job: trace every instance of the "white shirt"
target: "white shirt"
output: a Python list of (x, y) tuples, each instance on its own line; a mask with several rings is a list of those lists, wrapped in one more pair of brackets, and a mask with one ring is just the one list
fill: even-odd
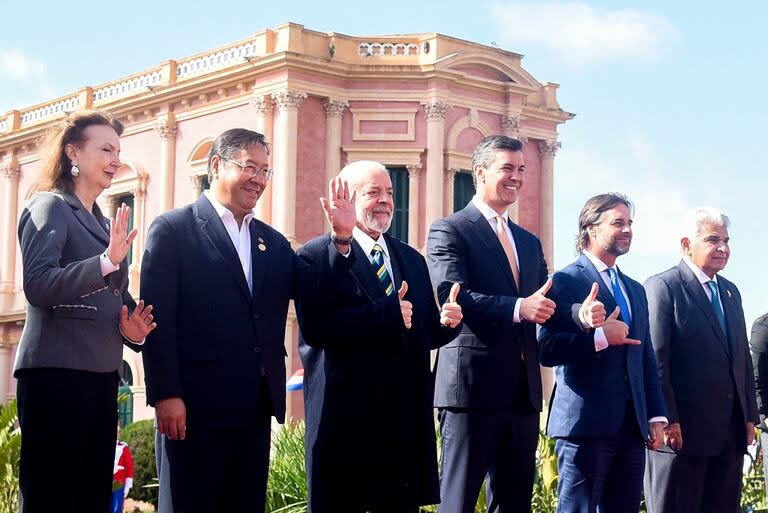
[[(475, 194), (471, 201), (474, 206), (479, 210), (489, 223), (495, 235), (497, 232), (497, 223), (496, 219), (499, 215), (495, 210), (484, 202)], [(519, 274), (519, 259), (514, 238), (508, 224), (509, 218), (506, 209), (502, 215), (504, 222), (504, 227), (512, 248), (515, 254), (515, 258), (518, 266), (518, 276)], [(513, 312), (513, 323), (521, 323), (520, 311), (522, 298), (517, 298)]]
[(214, 198), (214, 196), (207, 189), (204, 193), (205, 197), (209, 200), (220, 217), (238, 255), (248, 286), (249, 291), (252, 291), (252, 272), (251, 239), (249, 225), (254, 216), (253, 212), (246, 214), (239, 228), (232, 212)]
[[(717, 278), (717, 274), (712, 278), (710, 278), (697, 266), (685, 256), (683, 256), (683, 260), (688, 266), (694, 274), (701, 284), (708, 298), (711, 302), (712, 297), (712, 293), (710, 288), (708, 284), (709, 281), (713, 281), (718, 285)], [(721, 309), (724, 313), (724, 309), (722, 303), (722, 299), (718, 293), (718, 300)]]
[(371, 253), (375, 244), (381, 245), (385, 266), (395, 287), (393, 270), (388, 250), (383, 234), (380, 234), (377, 240), (372, 239), (371, 237), (357, 227), (353, 227), (353, 238), (360, 246), (367, 256), (370, 262), (373, 263), (373, 258)]

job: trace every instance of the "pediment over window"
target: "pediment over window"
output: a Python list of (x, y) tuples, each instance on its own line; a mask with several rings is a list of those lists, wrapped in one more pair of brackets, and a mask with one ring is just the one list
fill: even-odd
[(541, 85), (535, 78), (522, 68), (517, 62), (478, 52), (469, 53), (454, 53), (443, 58), (435, 65), (437, 69), (455, 71), (472, 78), (507, 83), (513, 83), (521, 87), (530, 89), (532, 92), (540, 89)]

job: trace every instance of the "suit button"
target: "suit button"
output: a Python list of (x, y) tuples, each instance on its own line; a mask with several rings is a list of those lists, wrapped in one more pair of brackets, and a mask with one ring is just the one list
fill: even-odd
[(114, 289), (113, 292), (114, 296), (118, 297), (120, 294), (120, 293), (119, 289)]
[(253, 317), (255, 320), (259, 320), (261, 317), (259, 313), (255, 313), (254, 312)]
[(255, 353), (259, 353), (261, 350), (262, 349), (258, 346), (255, 346), (253, 349)]

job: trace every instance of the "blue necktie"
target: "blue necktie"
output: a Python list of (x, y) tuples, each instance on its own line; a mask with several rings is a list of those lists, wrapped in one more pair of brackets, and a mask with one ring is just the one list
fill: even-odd
[(714, 310), (716, 317), (717, 317), (724, 335), (727, 336), (726, 325), (724, 314), (719, 299), (719, 292), (718, 287), (715, 281), (711, 280), (707, 282), (711, 293), (710, 301)]
[(392, 280), (384, 262), (383, 251), (380, 245), (375, 244), (371, 252), (372, 260), (372, 264), (379, 280), (384, 288), (387, 296), (391, 295), (394, 291)]
[(631, 326), (631, 315), (627, 299), (622, 291), (618, 279), (616, 269), (611, 267), (606, 269), (609, 275), (613, 294), (617, 304), (620, 309), (622, 318), (629, 328)]

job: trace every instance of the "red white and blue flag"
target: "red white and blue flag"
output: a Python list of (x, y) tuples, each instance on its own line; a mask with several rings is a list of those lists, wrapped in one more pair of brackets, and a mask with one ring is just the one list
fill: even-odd
[(289, 378), (286, 384), (286, 390), (287, 392), (302, 390), (303, 386), (304, 374), (304, 369), (299, 369)]

